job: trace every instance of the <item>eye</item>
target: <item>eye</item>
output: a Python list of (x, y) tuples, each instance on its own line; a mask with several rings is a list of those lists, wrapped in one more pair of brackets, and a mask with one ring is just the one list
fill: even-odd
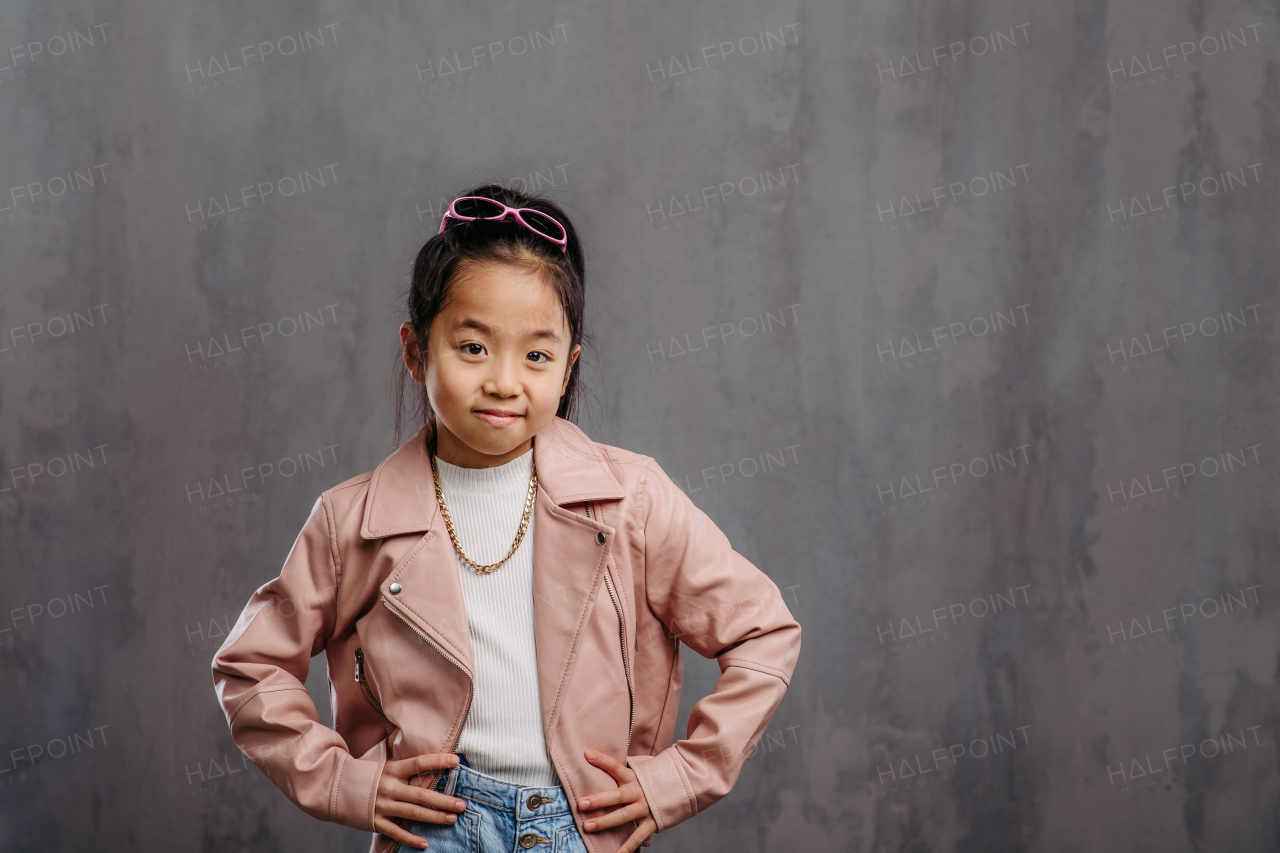
[(544, 363), (550, 359), (549, 355), (540, 351), (532, 351), (526, 356), (536, 363)]
[(461, 348), (466, 354), (476, 356), (484, 354), (485, 350), (482, 344), (474, 342), (463, 344)]

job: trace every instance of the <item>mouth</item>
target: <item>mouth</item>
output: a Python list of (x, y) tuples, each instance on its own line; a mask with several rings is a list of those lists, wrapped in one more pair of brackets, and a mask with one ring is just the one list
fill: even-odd
[(499, 428), (505, 427), (514, 423), (524, 416), (517, 413), (504, 410), (488, 409), (483, 410), (475, 410), (474, 414), (488, 425)]

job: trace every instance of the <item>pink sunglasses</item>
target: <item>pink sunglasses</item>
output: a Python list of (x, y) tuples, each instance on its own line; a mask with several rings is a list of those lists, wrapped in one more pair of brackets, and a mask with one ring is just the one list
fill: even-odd
[(529, 208), (512, 208), (493, 199), (482, 197), (461, 197), (454, 200), (444, 214), (438, 233), (444, 232), (448, 219), (463, 221), (486, 220), (502, 221), (510, 217), (522, 226), (547, 239), (559, 246), (563, 252), (567, 252), (567, 232), (559, 222), (542, 212)]

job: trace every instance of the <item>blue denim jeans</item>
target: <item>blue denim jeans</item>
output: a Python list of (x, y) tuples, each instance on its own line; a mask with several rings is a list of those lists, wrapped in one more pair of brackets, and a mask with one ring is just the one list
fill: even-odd
[[(434, 790), (466, 800), (467, 808), (452, 825), (414, 822), (408, 827), (411, 833), (428, 841), (428, 850), (437, 853), (520, 853), (523, 849), (536, 853), (588, 853), (574, 822), (569, 802), (562, 786), (526, 787), (506, 782), (471, 769), (463, 758), (459, 764), (440, 776)], [(401, 846), (401, 853), (411, 848)]]

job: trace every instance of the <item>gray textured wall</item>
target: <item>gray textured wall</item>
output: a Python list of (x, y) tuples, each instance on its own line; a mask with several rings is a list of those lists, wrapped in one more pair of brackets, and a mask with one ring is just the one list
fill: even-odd
[[(548, 190), (571, 210), (589, 246), (593, 404), (584, 425), (596, 438), (654, 456), (782, 589), (805, 630), (804, 652), (790, 692), (728, 799), (656, 840), (664, 850), (1268, 850), (1280, 846), (1277, 669), (1277, 160), (1280, 156), (1280, 23), (1274, 2), (1086, 2), (375, 4), (10, 3), (0, 9), (0, 569), (0, 848), (7, 850), (363, 850), (367, 835), (307, 818), (236, 753), (210, 686), (209, 660), (249, 594), (277, 572), (318, 491), (375, 466), (391, 449), (388, 389), (407, 267), (452, 193), (488, 177)], [(689, 659), (684, 710), (714, 683), (715, 666)], [(258, 465), (265, 476), (227, 497), (209, 483)], [(326, 714), (322, 659), (308, 683)]]

